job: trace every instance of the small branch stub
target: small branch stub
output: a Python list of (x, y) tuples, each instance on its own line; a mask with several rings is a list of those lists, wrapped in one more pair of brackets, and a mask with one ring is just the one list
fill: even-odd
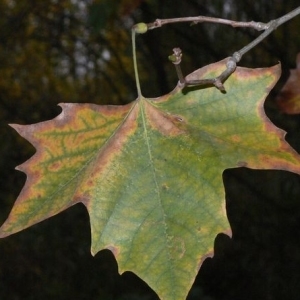
[(174, 64), (179, 80), (180, 84), (185, 85), (186, 82), (182, 72), (180, 64), (181, 62), (182, 56), (182, 52), (180, 48), (174, 48), (173, 50), (173, 54), (168, 57), (170, 61)]

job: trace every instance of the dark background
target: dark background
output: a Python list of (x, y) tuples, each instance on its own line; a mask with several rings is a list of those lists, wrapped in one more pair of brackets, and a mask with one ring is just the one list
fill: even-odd
[[(52, 0), (12, 1), (0, 0), (0, 224), (4, 222), (26, 179), (25, 175), (14, 170), (15, 166), (21, 164), (34, 153), (34, 148), (17, 135), (7, 123), (30, 124), (53, 118), (61, 111), (56, 105), (61, 102), (85, 102), (101, 104), (125, 104), (135, 99), (136, 94), (131, 55), (130, 27), (136, 22), (150, 22), (159, 18), (205, 15), (243, 21), (253, 20), (267, 22), (296, 8), (299, 2), (295, 0), (245, 0), (204, 1), (154, 0), (114, 1)], [(227, 210), (233, 233), (232, 239), (221, 233), (215, 238), (215, 256), (206, 260), (200, 270), (188, 299), (193, 300), (299, 299), (300, 289), (300, 176), (284, 171), (262, 171), (239, 168), (224, 171), (223, 176), (226, 193)], [(157, 298), (154, 292), (130, 271), (119, 276), (117, 263), (109, 251), (103, 250), (93, 258), (90, 253), (90, 232), (88, 215), (83, 205), (77, 205), (54, 217), (15, 235), (0, 240), (0, 299), (24, 300), (51, 299), (151, 300)], [(186, 74), (209, 63), (225, 58), (254, 39), (259, 34), (252, 29), (236, 29), (226, 26), (210, 24), (175, 24), (138, 36), (138, 56), (143, 94), (147, 97), (157, 97), (173, 90), (177, 80), (174, 68), (167, 58), (175, 47), (180, 47), (184, 54), (182, 66)], [(283, 69), (282, 78), (270, 95), (266, 104), (266, 111), (274, 123), (287, 131), (287, 140), (296, 150), (300, 151), (299, 135), (300, 119), (298, 115), (291, 116), (281, 113), (277, 108), (274, 99), (288, 76), (289, 69), (295, 68), (296, 55), (300, 50), (300, 15), (280, 27), (265, 40), (243, 58), (239, 65), (250, 67), (268, 67), (281, 61)]]

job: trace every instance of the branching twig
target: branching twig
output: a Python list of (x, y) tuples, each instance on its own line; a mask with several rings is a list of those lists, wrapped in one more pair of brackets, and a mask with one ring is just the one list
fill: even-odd
[[(146, 23), (141, 23), (134, 25), (132, 30), (133, 34), (138, 33), (143, 33), (163, 26), (168, 24), (184, 22), (189, 22), (193, 24), (207, 22), (228, 25), (235, 27), (245, 27), (252, 28), (259, 31), (264, 31), (263, 33), (247, 45), (232, 55), (227, 62), (226, 68), (218, 77), (209, 79), (190, 80), (186, 80), (182, 74), (180, 66), (182, 54), (181, 50), (178, 48), (173, 48), (173, 54), (169, 58), (175, 66), (180, 84), (185, 86), (208, 85), (212, 85), (225, 93), (225, 89), (223, 85), (224, 81), (235, 71), (237, 64), (241, 59), (245, 53), (249, 51), (262, 41), (280, 25), (300, 14), (300, 7), (299, 7), (279, 18), (272, 20), (268, 23), (256, 22), (252, 21), (248, 22), (241, 22), (218, 18), (202, 16), (166, 19), (158, 19), (151, 23), (145, 24)], [(137, 71), (136, 73), (136, 78), (138, 82)]]

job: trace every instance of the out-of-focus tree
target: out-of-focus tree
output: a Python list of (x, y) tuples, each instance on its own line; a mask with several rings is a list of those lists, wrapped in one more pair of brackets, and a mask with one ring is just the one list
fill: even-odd
[[(8, 149), (12, 145), (8, 142), (14, 139), (13, 130), (8, 128), (7, 123), (13, 123), (28, 124), (51, 118), (58, 114), (60, 110), (56, 105), (61, 102), (87, 102), (103, 104), (121, 104), (131, 101), (135, 96), (133, 92), (135, 84), (132, 77), (131, 46), (127, 29), (120, 23), (107, 21), (107, 27), (97, 31), (92, 27), (89, 18), (90, 1), (49, 0), (24, 2), (25, 1), (0, 0), (0, 99), (1, 145), (2, 143), (0, 166), (4, 173), (0, 183), (2, 196), (6, 198), (6, 191), (12, 190), (15, 185), (6, 181), (14, 180), (14, 176), (7, 176), (12, 169), (9, 164), (16, 165), (15, 159), (19, 163), (33, 151), (31, 147), (18, 138), (19, 150)], [(13, 201), (15, 193), (9, 201)]]

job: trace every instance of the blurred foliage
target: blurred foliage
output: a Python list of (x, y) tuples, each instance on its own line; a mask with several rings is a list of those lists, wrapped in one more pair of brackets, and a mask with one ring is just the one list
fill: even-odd
[[(30, 1), (12, 0), (0, 0), (0, 131), (1, 202), (0, 222), (4, 221), (25, 180), (25, 175), (13, 170), (15, 166), (26, 160), (35, 150), (18, 136), (6, 123), (29, 124), (52, 118), (60, 112), (56, 104), (60, 102), (86, 102), (102, 104), (122, 104), (132, 101), (136, 96), (131, 54), (130, 28), (136, 22), (150, 22), (158, 18), (165, 18), (203, 15), (240, 20), (268, 21), (290, 11), (300, 4), (298, 0), (244, 0), (191, 0), (187, 1), (171, 0), (121, 0), (117, 1), (101, 0), (34, 0)], [(256, 171), (245, 169), (233, 169), (224, 172), (228, 214), (233, 230), (233, 239), (221, 235), (216, 238), (215, 257), (204, 262), (188, 299), (225, 299), (299, 299), (298, 284), (300, 277), (300, 241), (298, 230), (300, 223), (300, 177), (286, 172)], [(89, 253), (90, 238), (88, 217), (83, 207), (76, 206), (70, 210), (25, 231), (0, 241), (0, 299), (112, 299), (116, 300), (157, 299), (155, 294), (140, 280), (131, 273), (118, 275), (116, 262), (109, 251), (103, 251), (94, 258)], [(206, 24), (173, 24), (137, 37), (139, 67), (141, 74), (143, 94), (147, 97), (156, 97), (172, 90), (177, 81), (174, 67), (167, 59), (174, 47), (181, 47), (184, 53), (182, 66), (186, 74), (202, 66), (230, 55), (260, 34), (250, 29), (236, 29), (220, 25)], [(281, 61), (283, 68), (283, 76), (267, 103), (267, 111), (274, 123), (288, 131), (287, 139), (295, 149), (300, 150), (299, 137), (300, 128), (299, 115), (289, 116), (280, 113), (272, 100), (288, 76), (288, 69), (295, 69), (295, 59), (300, 47), (300, 16), (278, 28), (262, 43), (245, 55), (240, 65), (251, 67), (261, 67), (273, 65)]]

